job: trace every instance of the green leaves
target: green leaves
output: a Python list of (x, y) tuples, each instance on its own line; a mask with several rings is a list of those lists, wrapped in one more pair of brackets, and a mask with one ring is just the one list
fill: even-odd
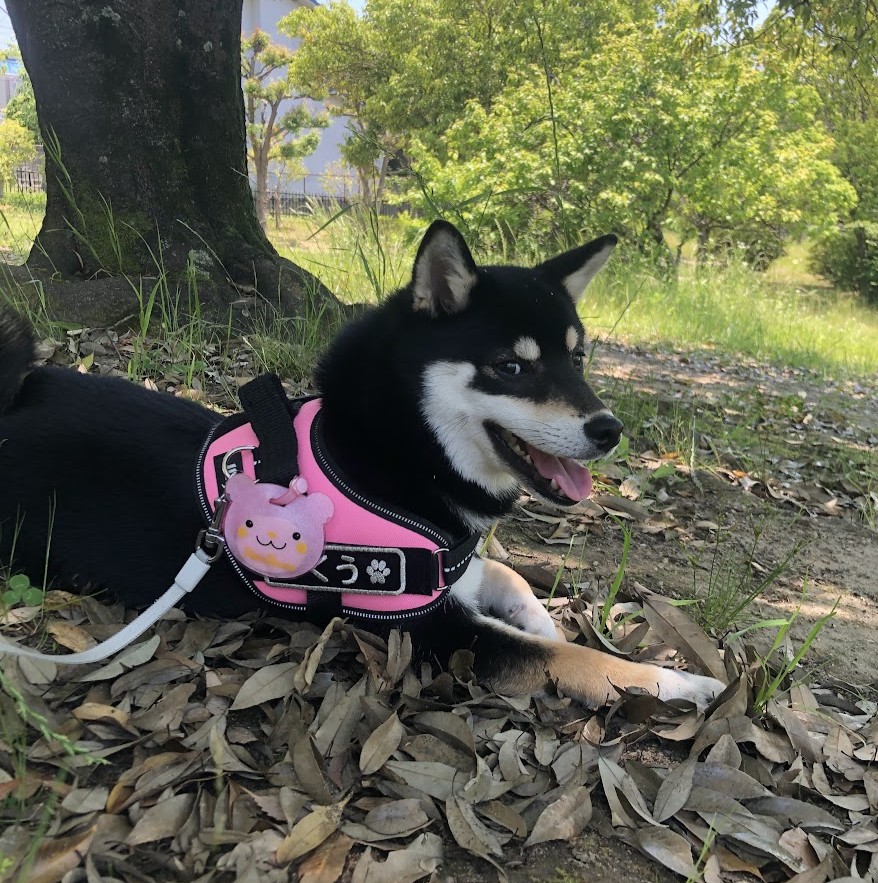
[[(665, 11), (661, 28), (648, 18), (606, 27), (593, 51), (564, 59), (554, 72), (551, 107), (537, 67), (521, 67), (521, 74), (493, 98), (489, 108), (471, 101), (426, 158), (428, 179), (435, 177), (439, 192), (458, 205), (471, 194), (489, 189), (491, 210), (515, 231), (567, 237), (587, 228), (624, 230), (644, 250), (664, 247), (662, 227), (678, 228), (687, 238), (700, 232), (705, 243), (745, 245), (745, 256), (761, 254), (784, 234), (833, 221), (854, 197), (829, 158), (831, 143), (821, 122), (814, 120), (814, 90), (800, 84), (796, 67), (765, 48), (737, 47), (734, 53), (720, 53), (712, 43), (694, 47), (690, 4), (677, 2)], [(495, 195), (527, 184), (540, 192), (523, 211)], [(576, 230), (559, 230), (559, 215), (546, 210), (559, 195), (576, 219)], [(472, 214), (484, 210), (488, 197)]]
[(617, 2), (586, 7), (577, 2), (503, 4), (492, 0), (473, 10), (452, 0), (415, 4), (395, 0), (371, 0), (362, 16), (340, 3), (290, 15), (282, 24), (284, 32), (301, 40), (292, 76), (308, 94), (333, 94), (334, 112), (351, 117), (356, 136), (345, 148), (346, 159), (371, 172), (380, 154), (404, 155), (414, 175), (392, 182), (407, 200), (455, 218), (491, 244), (507, 245), (526, 234), (529, 248), (546, 240), (578, 241), (586, 230), (622, 231), (643, 252), (668, 264), (673, 260), (663, 230), (672, 229), (686, 239), (699, 236), (703, 256), (732, 252), (755, 264), (778, 254), (784, 239), (830, 226), (854, 204), (855, 194), (832, 161), (832, 141), (821, 117), (821, 97), (783, 41), (754, 40), (751, 3), (731, 12), (689, 0), (680, 0), (660, 8)]
[(23, 574), (17, 574), (7, 580), (7, 589), (0, 596), (0, 602), (7, 608), (20, 604), (27, 606), (38, 606), (43, 602), (44, 592), (40, 589), (31, 585), (29, 578)]
[(23, 64), (18, 71), (19, 85), (16, 92), (9, 101), (6, 107), (6, 118), (14, 121), (30, 131), (35, 139), (40, 140), (35, 98), (32, 83)]
[(31, 161), (36, 156), (36, 147), (33, 133), (23, 125), (10, 117), (0, 121), (0, 180), (4, 185), (9, 186), (16, 168), (20, 165)]

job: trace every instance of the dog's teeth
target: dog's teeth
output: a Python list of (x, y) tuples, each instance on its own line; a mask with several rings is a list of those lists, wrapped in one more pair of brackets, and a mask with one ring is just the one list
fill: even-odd
[(533, 466), (533, 462), (525, 443), (515, 435), (507, 430), (502, 429), (502, 438), (513, 452)]
[(560, 485), (559, 485), (557, 480), (553, 478), (550, 483), (553, 490), (560, 490)]

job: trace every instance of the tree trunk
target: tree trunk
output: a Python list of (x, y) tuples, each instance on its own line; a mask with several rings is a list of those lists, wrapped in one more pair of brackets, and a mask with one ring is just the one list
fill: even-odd
[(647, 249), (653, 259), (656, 268), (666, 278), (670, 277), (674, 269), (672, 255), (663, 231), (661, 221), (657, 218), (650, 218), (647, 223), (645, 233)]
[[(256, 180), (255, 205), (258, 223), (264, 232), (267, 222), (268, 190), (268, 179), (269, 165), (272, 146), (275, 139), (275, 123), (279, 105), (279, 101), (271, 104), (268, 120), (262, 124), (262, 131), (258, 136), (254, 134), (251, 138), (251, 149), (254, 161)], [(252, 127), (257, 125), (257, 106), (255, 101), (248, 101), (247, 120)]]
[(372, 202), (371, 181), (371, 177), (374, 172), (374, 166), (363, 167), (357, 166), (356, 170), (359, 181), (359, 202), (369, 206)]
[(307, 272), (279, 258), (257, 221), (247, 173), (241, 68), (241, 0), (8, 0), (7, 6), (36, 97), (40, 126), (46, 149), (47, 208), (44, 222), (28, 260), (28, 268), (69, 279), (120, 275), (156, 277), (161, 271), (176, 279), (198, 276), (202, 311), (222, 313), (240, 296), (237, 283), (263, 293), (286, 311), (298, 311), (302, 284), (319, 285)]
[(699, 223), (697, 229), (696, 267), (700, 268), (707, 263), (709, 252), (710, 230), (706, 225)]
[(855, 226), (854, 231), (856, 250), (857, 286), (860, 294), (868, 303), (873, 299), (872, 282), (868, 264), (868, 253), (866, 233), (865, 229), (861, 226)]
[(255, 198), (256, 216), (261, 229), (265, 230), (267, 218), (268, 194), (268, 156), (267, 146), (258, 150), (255, 155), (256, 189)]
[(375, 201), (375, 211), (380, 214), (381, 205), (383, 201), (388, 167), (390, 158), (388, 154), (384, 153), (381, 158), (380, 165), (380, 172), (376, 188)]

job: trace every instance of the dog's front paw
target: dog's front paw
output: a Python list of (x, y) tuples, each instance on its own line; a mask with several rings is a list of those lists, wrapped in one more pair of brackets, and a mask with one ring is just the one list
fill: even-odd
[(727, 687), (724, 683), (712, 677), (702, 676), (670, 669), (662, 669), (659, 684), (659, 697), (664, 700), (677, 699), (685, 699), (693, 702), (700, 708), (707, 706)]
[(491, 612), (506, 623), (528, 633), (557, 641), (557, 634), (555, 624), (548, 612), (532, 594), (530, 597), (520, 598), (498, 610), (492, 610)]

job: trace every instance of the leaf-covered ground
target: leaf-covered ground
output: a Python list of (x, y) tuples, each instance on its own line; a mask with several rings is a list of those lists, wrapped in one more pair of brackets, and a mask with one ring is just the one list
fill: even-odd
[[(628, 450), (600, 468), (602, 483), (592, 501), (563, 516), (525, 499), (490, 542), (490, 551), (523, 571), (552, 610), (566, 637), (638, 659), (726, 674), (731, 686), (706, 713), (633, 693), (595, 714), (551, 689), (536, 699), (497, 696), (472, 682), (468, 652), (459, 653), (449, 671), (410, 665), (410, 645), (396, 632), (387, 643), (340, 621), (323, 630), (269, 616), (234, 622), (189, 619), (173, 610), (152, 633), (109, 663), (80, 668), (0, 660), (4, 683), (0, 701), (0, 866), (9, 879), (25, 881), (346, 881), (485, 880), (693, 881), (878, 880), (878, 728), (873, 700), (878, 612), (875, 445), (878, 428), (875, 381), (831, 383), (810, 374), (700, 358), (608, 348), (597, 359), (609, 394), (637, 434)], [(57, 587), (39, 605), (15, 604), (2, 615), (3, 635), (57, 651), (85, 649), (133, 616), (105, 596), (78, 598)], [(163, 390), (219, 400), (252, 365), (206, 352), (200, 385), (159, 348), (151, 352), (154, 382)], [(43, 354), (92, 370), (121, 371), (134, 346), (126, 338), (86, 332)], [(791, 677), (781, 670), (839, 598), (838, 606)], [(792, 621), (771, 660), (764, 660), (782, 620)], [(726, 621), (754, 588), (760, 596)], [(615, 582), (621, 591), (611, 604), (603, 604)]]

